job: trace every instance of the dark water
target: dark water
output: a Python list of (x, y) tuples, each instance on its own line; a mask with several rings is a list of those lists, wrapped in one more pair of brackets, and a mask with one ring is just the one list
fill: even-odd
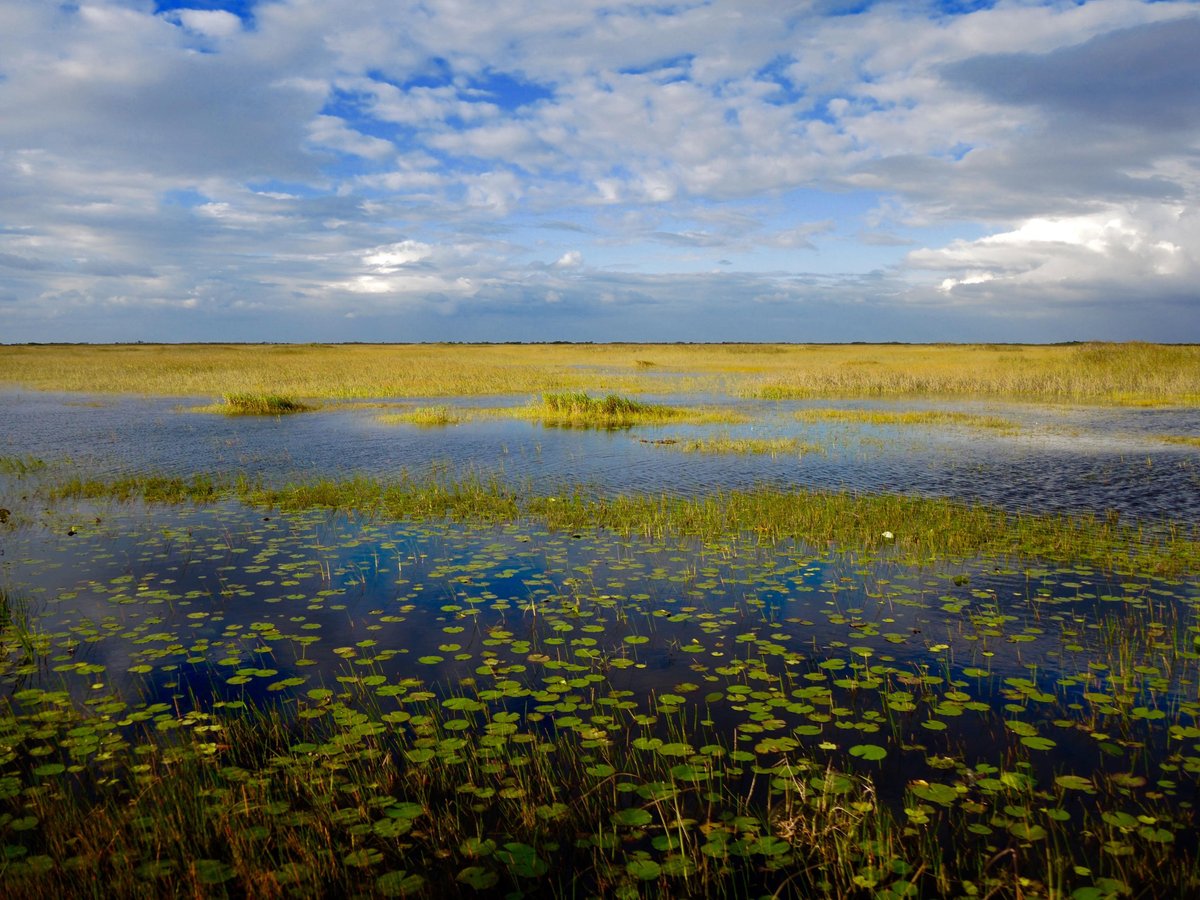
[[(0, 393), (0, 455), (29, 456), (69, 464), (90, 475), (105, 476), (146, 472), (244, 474), (275, 479), (419, 473), (437, 465), (458, 472), (491, 473), (544, 490), (561, 483), (586, 484), (601, 492), (662, 491), (685, 494), (759, 485), (899, 492), (945, 496), (1031, 511), (1120, 513), (1124, 517), (1188, 521), (1200, 518), (1200, 449), (1163, 442), (1162, 435), (1200, 436), (1200, 409), (1122, 409), (986, 404), (917, 404), (922, 408), (966, 411), (1011, 419), (1021, 426), (1012, 434), (983, 428), (801, 424), (791, 414), (805, 406), (828, 405), (886, 409), (913, 408), (914, 404), (769, 402), (687, 397), (655, 398), (678, 403), (721, 402), (753, 416), (754, 425), (665, 426), (613, 431), (549, 428), (523, 421), (489, 419), (440, 428), (380, 424), (381, 407), (351, 406), (280, 418), (234, 418), (190, 412), (186, 408), (206, 402), (119, 397), (113, 398), (9, 391)], [(728, 434), (732, 437), (793, 437), (822, 446), (824, 452), (775, 456), (689, 454), (654, 441)], [(470, 401), (414, 401), (418, 405), (521, 405), (528, 397)]]

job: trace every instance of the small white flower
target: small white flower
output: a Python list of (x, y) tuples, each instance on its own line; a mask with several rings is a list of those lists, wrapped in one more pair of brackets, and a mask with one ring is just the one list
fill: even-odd
[(889, 531), (883, 531), (882, 534), (882, 538), (886, 540), (893, 540), (894, 536), (893, 532)]

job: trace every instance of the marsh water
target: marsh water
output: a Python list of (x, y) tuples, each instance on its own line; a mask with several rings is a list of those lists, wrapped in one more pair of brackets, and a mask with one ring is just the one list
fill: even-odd
[[(1165, 443), (1164, 436), (1200, 436), (1200, 408), (1135, 409), (1003, 404), (759, 401), (687, 395), (647, 398), (671, 405), (717, 404), (748, 415), (752, 424), (721, 426), (670, 425), (613, 430), (555, 428), (517, 419), (484, 419), (442, 428), (381, 424), (378, 415), (406, 407), (395, 400), (330, 407), (313, 414), (278, 417), (228, 417), (189, 411), (210, 398), (188, 400), (85, 396), (11, 391), (0, 392), (0, 455), (27, 455), (50, 461), (65, 461), (94, 477), (149, 472), (235, 474), (278, 480), (426, 472), (436, 466), (453, 473), (495, 474), (545, 492), (558, 484), (585, 485), (601, 492), (697, 493), (754, 485), (896, 492), (949, 497), (1028, 511), (1117, 513), (1128, 518), (1186, 521), (1200, 518), (1200, 456), (1194, 446)], [(1018, 426), (1011, 431), (957, 426), (899, 426), (796, 422), (796, 411), (822, 406), (871, 410), (926, 409), (1000, 416)], [(677, 442), (716, 434), (737, 438), (796, 437), (820, 449), (802, 454), (765, 455), (682, 453)], [(465, 401), (456, 399), (411, 401), (406, 405), (520, 406), (528, 396)]]
[[(123, 727), (151, 721), (166, 729), (189, 711), (233, 703), (276, 704), (293, 715), (319, 717), (332, 696), (362, 690), (401, 728), (415, 703), (470, 697), (544, 731), (655, 735), (685, 719), (726, 734), (733, 748), (759, 755), (800, 751), (835, 767), (875, 774), (894, 801), (908, 788), (944, 804), (950, 775), (972, 790), (1001, 769), (1047, 785), (1116, 784), (1125, 795), (1148, 793), (1162, 803), (1164, 828), (1197, 800), (1200, 741), (1200, 588), (1193, 579), (1122, 574), (1068, 562), (975, 558), (904, 566), (885, 550), (876, 556), (790, 542), (766, 546), (736, 535), (716, 542), (630, 537), (599, 530), (561, 534), (524, 521), (483, 528), (445, 522), (386, 522), (324, 511), (282, 514), (229, 501), (200, 507), (108, 502), (43, 502), (36, 486), (60, 474), (241, 473), (270, 480), (426, 471), (494, 473), (550, 494), (557, 484), (584, 484), (603, 494), (630, 491), (693, 493), (755, 485), (898, 491), (979, 500), (1021, 510), (1117, 513), (1125, 520), (1189, 522), (1200, 516), (1198, 451), (1160, 438), (1200, 432), (1197, 410), (1110, 410), (982, 405), (937, 407), (1000, 414), (1021, 424), (1018, 430), (798, 425), (791, 413), (815, 404), (738, 402), (755, 424), (588, 431), (490, 419), (440, 429), (380, 424), (378, 406), (356, 405), (282, 418), (229, 418), (186, 411), (187, 402), (7, 392), (0, 397), (4, 428), (0, 455), (46, 461), (44, 473), (0, 475), (10, 522), (0, 534), (0, 579), (11, 615), (29, 624), (24, 642), (10, 642), (4, 686), (18, 707), (59, 691), (82, 705), (109, 710)], [(718, 431), (735, 436), (799, 436), (822, 451), (773, 457), (684, 453), (663, 441)], [(1017, 827), (1014, 812), (982, 829)], [(1061, 796), (1051, 818), (1074, 808)], [(447, 727), (472, 728), (467, 715)]]

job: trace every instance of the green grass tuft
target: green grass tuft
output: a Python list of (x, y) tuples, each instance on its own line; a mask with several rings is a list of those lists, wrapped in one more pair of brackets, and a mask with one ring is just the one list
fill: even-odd
[(272, 394), (234, 393), (224, 393), (222, 397), (221, 412), (228, 415), (280, 415), (297, 413), (311, 410), (313, 407), (301, 403), (291, 398)]
[(457, 410), (452, 412), (449, 406), (419, 407), (410, 411), (401, 413), (378, 415), (377, 420), (384, 424), (407, 424), (428, 427), (437, 427), (458, 424), (463, 421), (463, 417)]

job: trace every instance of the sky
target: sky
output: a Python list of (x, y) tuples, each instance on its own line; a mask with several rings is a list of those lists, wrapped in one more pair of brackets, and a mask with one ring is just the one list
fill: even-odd
[(1200, 340), (1200, 4), (1192, 2), (855, 2), (851, 0), (505, 0), (0, 0), (0, 341), (933, 341)]

